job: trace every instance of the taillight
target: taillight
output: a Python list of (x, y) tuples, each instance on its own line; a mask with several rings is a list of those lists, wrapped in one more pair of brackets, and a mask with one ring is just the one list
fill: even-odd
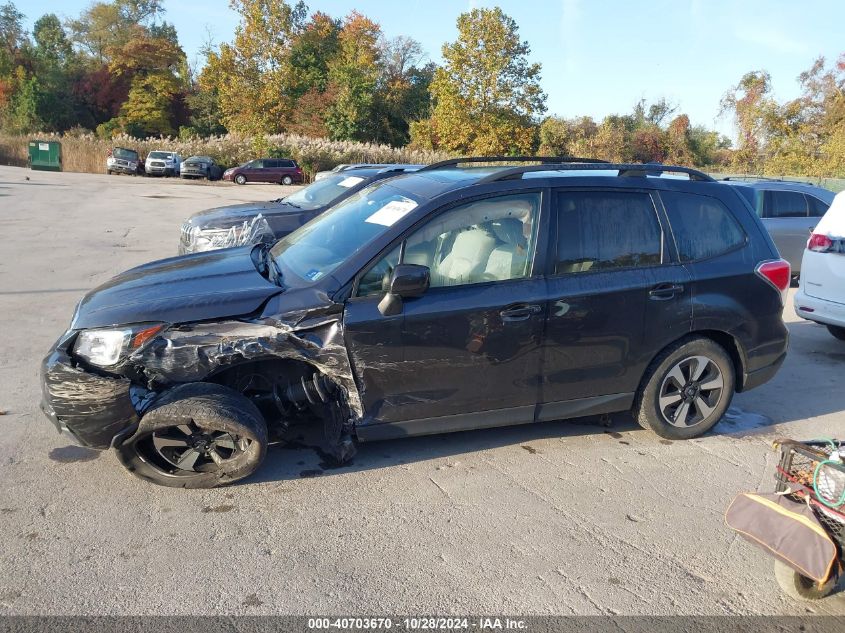
[(755, 273), (780, 292), (782, 301), (784, 304), (791, 279), (791, 267), (789, 263), (782, 259), (761, 262), (756, 268)]
[(807, 249), (816, 252), (827, 252), (831, 250), (833, 246), (833, 241), (828, 236), (821, 234), (813, 233), (810, 237), (807, 243)]

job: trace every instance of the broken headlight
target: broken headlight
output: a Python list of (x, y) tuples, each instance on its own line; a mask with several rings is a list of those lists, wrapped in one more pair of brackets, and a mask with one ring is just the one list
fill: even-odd
[(164, 329), (164, 324), (151, 324), (147, 323), (121, 328), (94, 329), (81, 331), (74, 345), (74, 353), (93, 365), (107, 367), (113, 366), (125, 358), (127, 354), (138, 349)]

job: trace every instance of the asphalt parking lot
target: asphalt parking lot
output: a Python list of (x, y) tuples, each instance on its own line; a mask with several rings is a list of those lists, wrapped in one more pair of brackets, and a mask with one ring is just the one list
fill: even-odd
[(211, 491), (158, 488), (128, 475), (111, 455), (70, 447), (39, 411), (39, 360), (66, 327), (80, 295), (118, 272), (150, 260), (175, 255), (181, 220), (194, 211), (235, 202), (272, 199), (294, 189), (270, 185), (195, 184), (172, 180), (38, 172), (0, 166), (0, 350), (0, 543), (0, 614), (460, 614), (845, 614), (845, 589), (822, 602), (796, 604), (781, 594), (774, 581), (770, 559), (739, 538), (723, 524), (723, 511), (737, 492), (774, 489), (772, 439), (843, 435), (845, 346), (821, 327), (798, 319), (788, 303), (791, 352), (778, 377), (760, 389), (738, 396), (725, 419), (707, 437), (687, 442), (669, 442), (641, 429), (625, 416), (616, 416), (610, 429), (585, 420), (365, 444), (351, 465), (326, 470), (313, 449), (271, 448), (259, 474), (239, 485)]

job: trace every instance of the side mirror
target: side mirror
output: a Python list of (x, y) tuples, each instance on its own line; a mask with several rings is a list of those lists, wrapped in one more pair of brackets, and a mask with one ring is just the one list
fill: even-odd
[(414, 264), (400, 264), (395, 267), (390, 276), (385, 295), (378, 305), (379, 312), (385, 316), (393, 316), (401, 312), (403, 305), (403, 298), (413, 298), (422, 296), (428, 289), (430, 284), (430, 272), (428, 267)]

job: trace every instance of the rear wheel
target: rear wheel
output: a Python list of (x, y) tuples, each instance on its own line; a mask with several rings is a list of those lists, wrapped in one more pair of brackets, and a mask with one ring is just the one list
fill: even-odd
[(282, 178), (282, 181), (281, 181), (283, 185), (290, 185), (294, 182), (290, 176), (287, 175)]
[(825, 584), (821, 585), (812, 579), (802, 575), (786, 564), (779, 560), (775, 560), (774, 565), (775, 578), (778, 584), (785, 593), (791, 597), (798, 600), (816, 600), (824, 598), (831, 593), (837, 584), (833, 578), (829, 579)]
[(732, 360), (721, 346), (707, 338), (691, 338), (677, 343), (663, 351), (652, 363), (646, 373), (647, 377), (635, 403), (633, 412), (640, 425), (667, 439), (688, 439), (700, 436), (710, 430), (721, 418), (727, 409), (734, 394), (735, 372)]
[(827, 325), (827, 328), (831, 335), (840, 340), (845, 341), (845, 327), (831, 325)]
[(238, 174), (234, 179), (235, 183), (239, 185), (243, 185), (246, 184), (247, 180), (245, 176), (241, 174)]
[(190, 488), (209, 488), (227, 484), (247, 477), (257, 469), (266, 454), (267, 430), (263, 416), (251, 401), (233, 389), (210, 383), (191, 383), (176, 387), (161, 397), (142, 418), (137, 432), (117, 448), (121, 462), (135, 475), (163, 486)]

